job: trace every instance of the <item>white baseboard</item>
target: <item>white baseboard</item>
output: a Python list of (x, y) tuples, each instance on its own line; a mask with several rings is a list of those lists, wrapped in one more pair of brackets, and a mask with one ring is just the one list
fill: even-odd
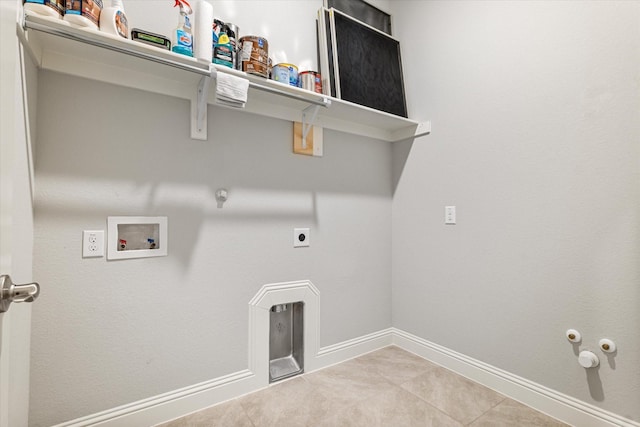
[(512, 399), (520, 402), (552, 417), (571, 425), (582, 427), (608, 427), (612, 426), (635, 427), (640, 427), (638, 423), (543, 386), (439, 345), (393, 327), (393, 343), (398, 346), (494, 390)]
[[(309, 372), (348, 360), (392, 344), (416, 354), (561, 421), (578, 427), (640, 427), (640, 424), (489, 365), (395, 328), (384, 330), (329, 346), (321, 348), (306, 371)], [(264, 382), (248, 369), (208, 381), (60, 424), (54, 427), (82, 427), (89, 426), (112, 427), (149, 426), (167, 421), (243, 395), (264, 388)]]
[[(84, 427), (88, 426), (115, 427), (150, 426), (171, 420), (222, 402), (256, 391), (265, 387), (263, 379), (257, 377), (249, 369), (187, 387), (136, 402), (93, 414), (54, 426), (55, 427)], [(348, 360), (392, 344), (393, 336), (393, 329), (384, 330), (322, 348), (310, 362), (309, 372)]]
[(246, 394), (257, 390), (255, 375), (248, 370), (242, 371), (145, 399), (103, 411), (56, 425), (55, 427), (83, 427), (87, 426), (116, 427), (149, 426), (164, 422), (205, 408), (232, 398)]
[(391, 345), (393, 342), (393, 328), (389, 328), (384, 330), (373, 333), (326, 347), (322, 347), (316, 356), (313, 368), (306, 371), (311, 372), (315, 370), (324, 368), (362, 355), (369, 352)]

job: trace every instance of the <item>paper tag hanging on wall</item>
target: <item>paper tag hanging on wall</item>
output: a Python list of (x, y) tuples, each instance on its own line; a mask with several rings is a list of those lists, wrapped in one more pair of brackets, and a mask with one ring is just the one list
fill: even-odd
[(294, 136), (293, 141), (293, 153), (321, 157), (323, 156), (323, 128), (318, 126), (313, 126), (311, 130), (308, 132), (306, 140), (306, 148), (303, 148), (302, 136), (303, 134), (303, 127), (301, 122), (294, 122), (293, 132)]

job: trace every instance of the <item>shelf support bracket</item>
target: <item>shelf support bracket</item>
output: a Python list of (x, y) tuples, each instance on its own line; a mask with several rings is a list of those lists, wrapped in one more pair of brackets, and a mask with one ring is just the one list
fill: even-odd
[(191, 139), (207, 140), (207, 103), (212, 76), (203, 76), (200, 80), (195, 97), (191, 99)]
[[(311, 105), (303, 110), (302, 115), (302, 149), (307, 149), (307, 143), (306, 139), (310, 130), (311, 130), (319, 109), (320, 105)], [(312, 110), (310, 120), (307, 121), (307, 116), (310, 111), (308, 110)]]

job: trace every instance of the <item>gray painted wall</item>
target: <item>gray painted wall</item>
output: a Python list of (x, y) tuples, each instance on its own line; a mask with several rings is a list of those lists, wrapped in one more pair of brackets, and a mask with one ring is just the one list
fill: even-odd
[[(292, 123), (213, 107), (209, 109), (209, 142), (189, 140), (188, 102), (47, 72), (39, 73), (39, 139), (36, 163), (35, 237), (35, 275), (45, 288), (33, 311), (33, 327), (30, 425), (43, 426), (86, 415), (248, 368), (248, 303), (263, 284), (309, 278), (321, 292), (320, 342), (323, 347), (391, 327), (391, 145), (325, 130), (325, 156), (320, 158), (292, 155)], [(81, 232), (87, 229), (105, 229), (108, 215), (167, 215), (169, 219), (169, 257), (114, 261), (81, 258)], [(311, 247), (293, 248), (293, 227), (311, 227)], [(229, 189), (229, 201), (218, 210), (213, 194), (220, 186)]]
[[(433, 135), (412, 145), (394, 145), (395, 179), (397, 183), (393, 204), (393, 326), (639, 422), (640, 382), (640, 111), (640, 2), (541, 2), (407, 1), (393, 3), (402, 49), (410, 111), (415, 119), (433, 119)], [(601, 356), (601, 367), (587, 372), (578, 365), (573, 346), (564, 338), (565, 329), (575, 327), (584, 334), (581, 348), (592, 348)], [(620, 345), (617, 355), (608, 359), (597, 348), (598, 340), (608, 336)], [(458, 225), (444, 226), (444, 205), (457, 205)]]
[[(187, 102), (45, 72), (40, 72), (36, 172), (34, 277), (47, 287), (33, 310), (31, 425), (50, 425), (247, 368), (247, 302), (264, 283), (310, 278), (321, 291), (321, 345), (329, 345), (392, 325), (562, 392), (639, 421), (639, 392), (640, 254), (640, 178), (638, 2), (393, 2), (394, 28), (401, 41), (411, 117), (434, 122), (434, 134), (410, 144), (387, 144), (325, 130), (325, 158), (315, 159), (290, 155), (290, 123), (214, 108), (209, 109), (209, 127), (221, 133), (207, 142), (188, 140)], [(81, 258), (80, 236), (83, 229), (105, 229), (107, 215), (169, 215), (170, 239), (169, 257), (115, 262)], [(618, 354), (587, 375), (578, 365), (573, 347), (562, 336), (569, 326), (584, 332), (584, 347), (595, 347), (599, 338), (610, 337), (620, 345)], [(311, 226), (312, 248), (292, 249), (292, 227)], [(444, 205), (458, 206), (458, 226), (443, 226)], [(219, 186), (230, 189), (230, 201), (218, 210), (213, 195)], [(127, 5), (131, 16), (142, 9)]]

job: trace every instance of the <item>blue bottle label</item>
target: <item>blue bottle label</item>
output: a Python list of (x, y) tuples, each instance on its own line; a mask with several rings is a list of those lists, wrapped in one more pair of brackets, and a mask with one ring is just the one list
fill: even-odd
[(192, 46), (192, 35), (189, 33), (182, 30), (176, 30), (176, 43), (177, 45), (187, 49), (191, 50)]

